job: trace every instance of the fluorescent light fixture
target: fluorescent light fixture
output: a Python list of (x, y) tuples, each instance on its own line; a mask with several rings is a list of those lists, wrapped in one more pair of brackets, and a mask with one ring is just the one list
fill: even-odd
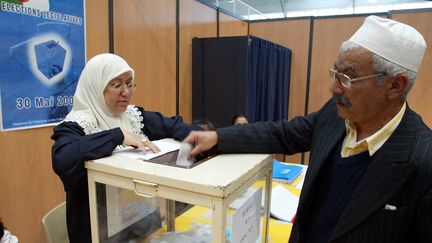
[[(366, 5), (343, 7), (344, 8), (336, 7), (332, 8), (314, 9), (309, 10), (289, 11), (286, 12), (286, 17), (289, 18), (297, 17), (314, 16), (334, 16), (341, 15), (373, 13), (382, 12), (386, 12), (392, 10), (400, 10), (415, 9), (432, 8), (432, 1), (411, 2), (407, 3), (396, 3), (378, 4), (379, 0), (367, 0), (372, 4), (368, 6)], [(242, 14), (242, 17), (249, 20), (257, 20), (268, 19), (283, 18), (285, 17), (282, 12), (259, 14), (251, 9), (250, 8), (250, 12), (255, 12), (252, 14)]]

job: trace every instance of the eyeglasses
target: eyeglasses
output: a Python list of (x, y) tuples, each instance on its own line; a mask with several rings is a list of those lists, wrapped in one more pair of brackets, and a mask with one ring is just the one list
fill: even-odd
[(122, 87), (123, 87), (124, 84), (126, 88), (126, 89), (131, 92), (135, 90), (136, 86), (137, 85), (133, 82), (128, 82), (130, 83), (117, 83), (109, 84), (115, 91), (120, 92)]
[(385, 75), (384, 71), (383, 73), (374, 74), (366, 76), (355, 78), (351, 78), (347, 75), (338, 71), (335, 69), (329, 69), (329, 71), (330, 77), (334, 80), (332, 81), (338, 80), (341, 85), (346, 88), (350, 88), (352, 83), (355, 82), (359, 81), (364, 80), (375, 77), (379, 77)]

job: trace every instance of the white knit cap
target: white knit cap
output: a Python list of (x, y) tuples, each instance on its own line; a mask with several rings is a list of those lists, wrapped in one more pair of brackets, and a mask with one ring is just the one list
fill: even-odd
[(372, 15), (366, 18), (363, 24), (354, 34), (349, 40), (388, 60), (417, 73), (419, 67), (421, 64), (427, 46), (423, 37), (417, 30), (410, 26), (393, 20)]

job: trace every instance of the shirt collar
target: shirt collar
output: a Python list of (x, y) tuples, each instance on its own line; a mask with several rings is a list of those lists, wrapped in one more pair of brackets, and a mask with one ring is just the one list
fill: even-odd
[(346, 157), (357, 154), (364, 151), (368, 150), (370, 156), (371, 156), (382, 147), (383, 144), (385, 143), (395, 130), (401, 121), (406, 109), (406, 102), (405, 102), (399, 112), (383, 127), (381, 129), (370, 136), (357, 142), (357, 133), (356, 128), (354, 124), (348, 120), (345, 120), (346, 132), (347, 134), (344, 141), (343, 146), (341, 153), (341, 157)]

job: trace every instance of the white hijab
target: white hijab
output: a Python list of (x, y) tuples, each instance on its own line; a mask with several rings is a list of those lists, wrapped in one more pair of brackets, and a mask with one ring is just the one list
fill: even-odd
[(135, 113), (139, 112), (130, 105), (125, 113), (116, 116), (110, 111), (105, 102), (104, 93), (104, 89), (111, 80), (126, 72), (130, 72), (133, 80), (134, 78), (134, 71), (127, 63), (124, 59), (114, 54), (107, 53), (95, 56), (88, 61), (81, 74), (73, 100), (73, 107), (71, 111), (66, 117), (64, 121), (72, 121), (76, 122), (83, 128), (85, 133), (89, 134), (118, 127), (136, 133), (140, 134), (140, 127), (138, 114)]
[(0, 243), (17, 243), (19, 242), (17, 237), (16, 236), (11, 234), (10, 231), (6, 230), (4, 230), (4, 234), (2, 238), (0, 239)]

